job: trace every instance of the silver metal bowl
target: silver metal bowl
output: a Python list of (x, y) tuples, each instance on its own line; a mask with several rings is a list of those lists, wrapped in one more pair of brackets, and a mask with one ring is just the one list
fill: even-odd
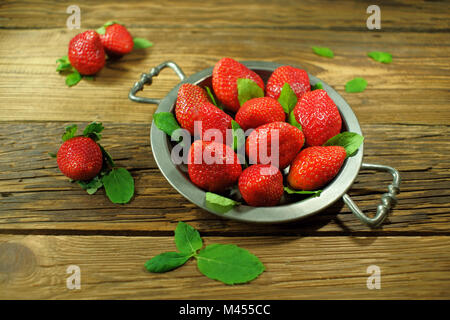
[[(186, 198), (198, 206), (212, 213), (222, 217), (241, 221), (261, 223), (282, 223), (305, 218), (315, 214), (325, 209), (341, 198), (362, 222), (371, 227), (379, 226), (386, 217), (391, 207), (396, 202), (396, 195), (399, 191), (400, 177), (398, 171), (388, 166), (362, 163), (363, 155), (363, 144), (355, 155), (346, 159), (338, 175), (323, 190), (320, 196), (309, 198), (293, 203), (285, 204), (273, 207), (253, 207), (245, 205), (240, 205), (224, 214), (216, 212), (205, 205), (205, 191), (201, 190), (191, 182), (182, 167), (176, 165), (172, 162), (170, 153), (172, 147), (170, 139), (166, 134), (157, 128), (153, 121), (151, 129), (151, 145), (154, 158), (162, 173), (173, 187)], [(212, 73), (213, 67), (205, 69), (187, 78), (180, 67), (170, 60), (154, 68), (148, 73), (142, 74), (140, 80), (134, 84), (129, 93), (129, 98), (133, 101), (158, 105), (156, 112), (174, 112), (179, 86), (183, 83), (190, 83), (211, 88)], [(352, 185), (361, 169), (365, 169), (390, 172), (393, 177), (393, 182), (388, 187), (388, 192), (382, 195), (380, 204), (374, 217), (370, 217), (363, 213), (346, 193)], [(135, 94), (143, 88), (145, 84), (151, 84), (153, 77), (158, 75), (160, 71), (168, 66), (180, 77), (181, 82), (170, 91), (165, 98), (161, 99), (139, 97)], [(331, 87), (321, 80), (309, 74), (311, 85), (321, 82), (323, 87), (339, 109), (343, 122), (343, 130), (362, 134), (359, 123), (353, 111), (344, 99)], [(240, 61), (245, 65), (260, 75), (265, 83), (272, 72), (283, 64), (259, 61)]]

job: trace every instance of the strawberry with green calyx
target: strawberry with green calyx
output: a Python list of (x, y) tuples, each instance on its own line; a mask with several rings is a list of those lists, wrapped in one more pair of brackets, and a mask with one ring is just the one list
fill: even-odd
[(77, 130), (77, 125), (72, 125), (67, 127), (62, 137), (63, 142), (56, 155), (57, 164), (61, 172), (72, 180), (77, 182), (80, 186), (90, 194), (95, 193), (99, 188), (104, 187), (108, 198), (114, 203), (126, 203), (130, 201), (134, 193), (134, 181), (130, 173), (125, 168), (117, 168), (112, 158), (98, 142), (101, 138), (101, 133), (104, 128), (101, 123), (93, 122), (85, 128), (82, 135), (76, 136)]
[(279, 99), (286, 82), (290, 88), (295, 94), (298, 100), (300, 99), (304, 93), (310, 91), (310, 84), (308, 75), (305, 70), (300, 69), (290, 66), (281, 66), (274, 70), (269, 79), (266, 86), (266, 96), (276, 99)]
[(235, 118), (236, 120), (244, 131), (252, 128), (256, 128), (267, 123), (285, 120), (285, 114), (283, 108), (280, 103), (276, 100), (269, 97), (262, 97), (258, 98), (254, 98), (244, 103), (238, 111)]
[(133, 38), (125, 26), (115, 21), (109, 21), (95, 31), (100, 35), (101, 42), (104, 48), (107, 55), (112, 58), (117, 57), (117, 58), (129, 53), (134, 49), (141, 49), (150, 47), (153, 44), (147, 40), (139, 38)]

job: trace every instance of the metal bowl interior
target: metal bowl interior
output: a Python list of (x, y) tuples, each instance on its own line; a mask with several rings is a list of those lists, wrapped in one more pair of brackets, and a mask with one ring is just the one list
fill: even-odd
[[(322, 211), (342, 197), (351, 186), (359, 172), (362, 163), (363, 153), (363, 144), (354, 156), (346, 159), (339, 173), (323, 190), (320, 196), (305, 199), (300, 201), (272, 207), (253, 207), (245, 205), (240, 205), (224, 214), (216, 212), (205, 205), (205, 192), (194, 185), (189, 179), (183, 167), (175, 164), (171, 161), (171, 151), (172, 147), (170, 139), (152, 123), (151, 132), (151, 145), (153, 154), (158, 166), (165, 177), (174, 188), (187, 199), (198, 206), (212, 213), (222, 217), (248, 222), (263, 223), (279, 223), (302, 219)], [(321, 80), (309, 74), (311, 86), (320, 81), (330, 97), (337, 105), (343, 121), (342, 131), (349, 131), (362, 134), (357, 118), (348, 104), (334, 89)], [(182, 83), (192, 83), (198, 85), (211, 87), (212, 66), (187, 78), (174, 87), (165, 98), (161, 100), (156, 112), (173, 112), (179, 87)], [(242, 63), (260, 75), (265, 83), (273, 71), (282, 64), (258, 61), (242, 61)]]

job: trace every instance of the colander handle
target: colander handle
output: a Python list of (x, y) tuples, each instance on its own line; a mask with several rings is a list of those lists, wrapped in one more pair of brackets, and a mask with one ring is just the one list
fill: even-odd
[(391, 167), (382, 165), (372, 164), (368, 164), (362, 163), (361, 169), (389, 172), (393, 177), (393, 182), (388, 187), (388, 193), (383, 194), (381, 198), (381, 204), (378, 205), (376, 215), (372, 218), (369, 217), (361, 211), (358, 207), (349, 196), (345, 194), (342, 199), (350, 209), (361, 221), (367, 225), (372, 228), (378, 227), (384, 220), (387, 216), (391, 207), (395, 204), (396, 200), (396, 196), (399, 192), (399, 187), (401, 179), (398, 171)]
[(139, 81), (137, 81), (131, 89), (128, 96), (130, 100), (141, 103), (158, 104), (160, 103), (161, 99), (149, 98), (140, 97), (136, 96), (136, 93), (141, 90), (143, 90), (145, 84), (151, 84), (154, 76), (158, 76), (161, 70), (168, 67), (172, 69), (179, 77), (183, 81), (186, 77), (184, 73), (180, 67), (175, 63), (171, 61), (167, 61), (151, 69), (149, 73), (143, 73)]

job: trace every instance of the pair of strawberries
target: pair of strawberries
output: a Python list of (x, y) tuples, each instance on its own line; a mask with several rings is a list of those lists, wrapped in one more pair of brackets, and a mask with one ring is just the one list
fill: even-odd
[[(194, 125), (196, 121), (201, 123), (201, 138), (207, 140), (204, 135), (210, 129), (214, 129), (222, 135), (221, 142), (226, 140), (227, 130), (231, 129), (233, 119), (230, 114), (235, 114), (235, 120), (243, 130), (254, 129), (248, 137), (245, 144), (246, 153), (252, 165), (244, 170), (238, 156), (230, 146), (214, 141), (196, 140), (191, 146), (188, 157), (188, 174), (194, 184), (207, 191), (221, 193), (237, 183), (242, 197), (250, 206), (272, 206), (278, 204), (284, 192), (282, 170), (291, 165), (287, 179), (291, 187), (302, 190), (315, 190), (323, 186), (337, 174), (346, 157), (345, 148), (338, 146), (322, 146), (327, 140), (340, 133), (342, 121), (337, 107), (324, 90), (316, 90), (312, 91), (307, 73), (303, 70), (288, 66), (279, 67), (271, 74), (266, 86), (259, 75), (242, 64), (230, 58), (223, 58), (214, 67), (212, 77), (212, 85), (215, 94), (229, 113), (227, 113), (209, 101), (207, 92), (201, 87), (191, 84), (180, 85), (175, 110), (176, 118), (181, 126), (194, 135)], [(297, 99), (297, 103), (290, 114), (286, 114), (286, 110), (279, 101), (286, 82)], [(253, 84), (253, 92), (261, 90), (261, 94), (242, 103), (238, 82), (243, 79), (249, 79)], [(261, 152), (271, 158), (271, 136), (278, 137), (277, 161), (266, 164), (264, 159), (260, 159)], [(201, 160), (201, 155), (214, 155), (215, 162)], [(294, 123), (290, 124), (285, 120), (295, 117)], [(306, 148), (301, 151), (305, 143)]]

